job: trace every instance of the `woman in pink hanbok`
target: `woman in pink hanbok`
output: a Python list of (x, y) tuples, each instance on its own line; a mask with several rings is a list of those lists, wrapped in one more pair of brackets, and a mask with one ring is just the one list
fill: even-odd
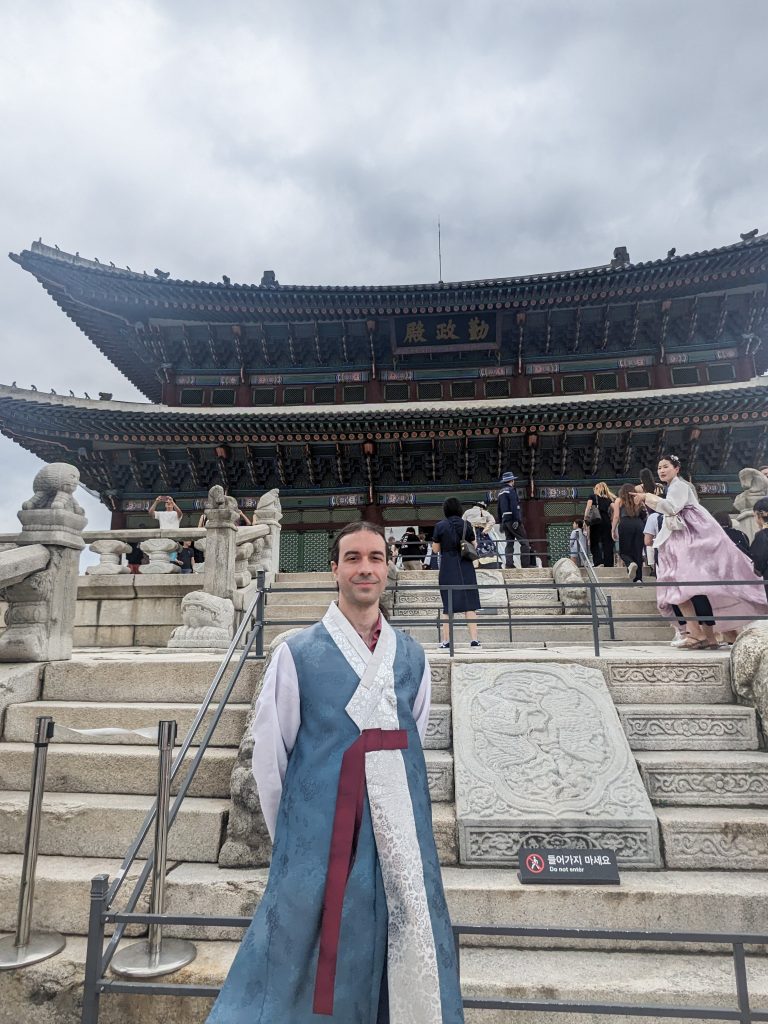
[[(653, 544), (658, 553), (657, 578), (657, 604), (662, 614), (672, 619), (675, 615), (673, 606), (678, 606), (687, 623), (688, 636), (680, 649), (698, 650), (716, 647), (714, 629), (731, 636), (757, 617), (768, 614), (768, 603), (762, 583), (757, 580), (751, 560), (732, 543), (725, 543), (727, 538), (722, 528), (707, 510), (702, 507), (693, 486), (680, 475), (680, 459), (674, 454), (662, 456), (658, 466), (658, 477), (667, 488), (665, 497), (645, 492), (636, 492), (636, 499), (653, 511), (663, 513), (664, 521)], [(699, 621), (692, 601), (701, 595), (707, 599), (711, 607), (714, 626)], [(723, 581), (750, 581), (755, 579), (755, 586), (733, 586)]]

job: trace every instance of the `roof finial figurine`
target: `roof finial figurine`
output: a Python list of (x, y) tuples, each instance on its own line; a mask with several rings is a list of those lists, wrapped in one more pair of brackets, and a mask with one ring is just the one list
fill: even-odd
[(109, 266), (113, 268), (116, 268), (115, 262), (109, 261)]
[(57, 395), (57, 393), (54, 388), (52, 388), (51, 387), (50, 392), (52, 395)]
[(759, 228), (755, 228), (750, 231), (746, 233), (740, 233), (740, 237), (742, 241), (747, 241), (756, 238), (759, 232)]
[(85, 398), (90, 400), (90, 397), (88, 393), (86, 392), (84, 392), (84, 396)]
[(159, 278), (163, 280), (167, 280), (170, 276), (170, 272), (163, 271), (156, 267), (154, 270), (154, 274)]
[(94, 261), (95, 263), (99, 263), (100, 262), (98, 258), (99, 257), (94, 257)]
[(670, 259), (674, 257), (676, 253), (676, 247), (673, 247), (667, 251), (667, 258)]
[(69, 389), (69, 396), (74, 398), (76, 397), (74, 391), (71, 389)]
[(36, 386), (33, 384), (31, 384), (30, 387), (31, 390), (36, 392), (38, 390)]
[(17, 387), (17, 382), (14, 380), (11, 384), (12, 389)]
[(54, 246), (55, 250), (60, 251), (60, 246), (59, 248), (58, 244), (55, 244)]
[(226, 275), (222, 275), (222, 280), (225, 285), (229, 286), (231, 282), (229, 277)]

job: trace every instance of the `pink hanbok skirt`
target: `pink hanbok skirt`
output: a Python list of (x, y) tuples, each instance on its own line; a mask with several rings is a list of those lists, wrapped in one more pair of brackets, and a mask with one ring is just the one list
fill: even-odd
[[(659, 583), (656, 593), (659, 611), (668, 618), (676, 617), (672, 605), (680, 606), (700, 593), (709, 599), (717, 629), (721, 631), (740, 629), (760, 615), (768, 615), (768, 602), (763, 584), (755, 574), (752, 562), (730, 539), (708, 511), (700, 506), (692, 505), (683, 508), (679, 514), (684, 528), (672, 531), (664, 543), (658, 548), (657, 579)], [(754, 585), (729, 586), (724, 580), (754, 580)], [(700, 581), (689, 587), (677, 581)], [(731, 620), (722, 616), (735, 616)]]

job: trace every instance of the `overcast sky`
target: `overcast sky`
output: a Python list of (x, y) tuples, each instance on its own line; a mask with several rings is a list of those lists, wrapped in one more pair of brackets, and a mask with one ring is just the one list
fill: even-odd
[[(441, 217), (445, 281), (567, 269), (606, 263), (619, 243), (638, 261), (729, 244), (752, 227), (768, 230), (768, 81), (766, 0), (318, 0), (179, 2), (54, 0), (25, 4), (4, 0), (0, 41), (0, 111), (4, 152), (0, 167), (1, 251), (20, 251), (35, 239), (138, 270), (161, 268), (180, 278), (258, 282), (264, 269), (274, 269), (281, 283), (405, 283), (437, 280), (436, 221)], [(142, 397), (62, 314), (31, 276), (0, 258), (0, 382), (68, 393), (111, 391), (118, 400)], [(19, 528), (15, 516), (40, 462), (1, 436), (0, 532)], [(108, 511), (85, 496), (91, 527), (108, 525)]]

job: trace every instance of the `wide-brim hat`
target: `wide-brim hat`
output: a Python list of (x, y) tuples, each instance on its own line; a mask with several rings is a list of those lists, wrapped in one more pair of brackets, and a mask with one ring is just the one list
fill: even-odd
[(505, 483), (516, 480), (515, 474), (511, 472), (504, 472), (501, 478), (501, 483)]
[(481, 508), (486, 510), (487, 506), (486, 502), (482, 501), (478, 501), (474, 503), (477, 507), (481, 507)]

